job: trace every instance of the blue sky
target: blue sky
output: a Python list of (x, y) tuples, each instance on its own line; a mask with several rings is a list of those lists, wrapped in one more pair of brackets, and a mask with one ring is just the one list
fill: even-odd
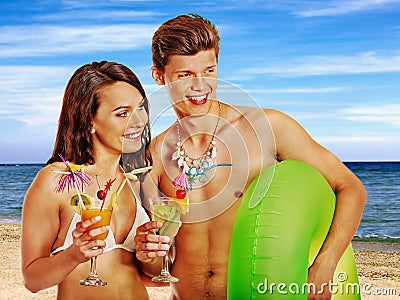
[[(233, 83), (245, 91), (263, 107), (275, 108), (292, 116), (319, 142), (345, 161), (400, 160), (400, 11), (400, 1), (387, 0), (333, 1), (278, 1), (229, 1), (148, 1), (126, 0), (92, 1), (71, 0), (61, 1), (45, 0), (16, 1), (1, 1), (0, 13), (0, 163), (45, 162), (51, 154), (63, 90), (74, 70), (85, 63), (101, 60), (117, 61), (131, 67), (142, 81), (148, 94), (157, 89), (150, 75), (151, 59), (151, 36), (162, 22), (177, 15), (192, 12), (208, 18), (218, 26), (221, 37), (221, 48), (218, 71), (220, 79)], [(154, 132), (161, 130), (155, 125)]]

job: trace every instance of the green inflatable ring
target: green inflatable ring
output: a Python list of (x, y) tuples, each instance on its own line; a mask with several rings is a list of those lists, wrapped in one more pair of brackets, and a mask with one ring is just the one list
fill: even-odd
[[(335, 194), (325, 178), (313, 167), (303, 162), (292, 160), (285, 160), (264, 170), (251, 184), (243, 197), (242, 202), (238, 210), (232, 234), (228, 266), (228, 299), (307, 299), (307, 285), (308, 267), (312, 264), (320, 249), (330, 228), (335, 209)], [(352, 248), (350, 244), (337, 265), (331, 289), (334, 300), (360, 299), (357, 271)]]

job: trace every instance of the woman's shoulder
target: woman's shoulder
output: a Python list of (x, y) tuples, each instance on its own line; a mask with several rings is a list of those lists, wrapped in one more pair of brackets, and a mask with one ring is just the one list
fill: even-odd
[(39, 170), (34, 180), (34, 182), (36, 181), (47, 180), (56, 176), (57, 176), (57, 173), (53, 171), (64, 171), (65, 167), (65, 166), (63, 163), (59, 162), (55, 162), (45, 166)]
[(27, 192), (26, 196), (35, 196), (40, 195), (47, 198), (51, 197), (52, 198), (57, 198), (55, 191), (57, 185), (61, 174), (53, 171), (64, 171), (65, 165), (59, 162), (55, 162), (46, 166), (39, 170), (36, 176), (32, 182)]

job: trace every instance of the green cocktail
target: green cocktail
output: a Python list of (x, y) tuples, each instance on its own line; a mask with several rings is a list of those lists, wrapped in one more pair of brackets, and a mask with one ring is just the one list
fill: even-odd
[[(159, 221), (163, 223), (162, 227), (155, 231), (156, 234), (168, 236), (172, 239), (178, 232), (180, 224), (181, 206), (173, 198), (165, 197), (155, 197), (150, 199), (150, 207), (153, 221)], [(168, 250), (166, 254), (163, 258), (163, 263), (161, 272), (159, 276), (151, 278), (153, 282), (176, 282), (180, 280), (169, 273)]]

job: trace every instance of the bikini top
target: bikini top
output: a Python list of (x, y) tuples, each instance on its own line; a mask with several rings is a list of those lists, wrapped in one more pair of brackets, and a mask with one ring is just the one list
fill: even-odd
[[(147, 214), (141, 204), (136, 200), (136, 216), (132, 227), (125, 240), (122, 244), (116, 244), (114, 235), (111, 229), (105, 239), (106, 245), (103, 252), (107, 252), (119, 248), (131, 252), (135, 252), (135, 244), (134, 239), (136, 232), (137, 227), (149, 221), (150, 220)], [(61, 251), (65, 250), (72, 245), (73, 241), (72, 232), (75, 228), (77, 223), (81, 221), (81, 217), (79, 214), (75, 213), (71, 221), (65, 240), (63, 245), (51, 252), (51, 257)]]

